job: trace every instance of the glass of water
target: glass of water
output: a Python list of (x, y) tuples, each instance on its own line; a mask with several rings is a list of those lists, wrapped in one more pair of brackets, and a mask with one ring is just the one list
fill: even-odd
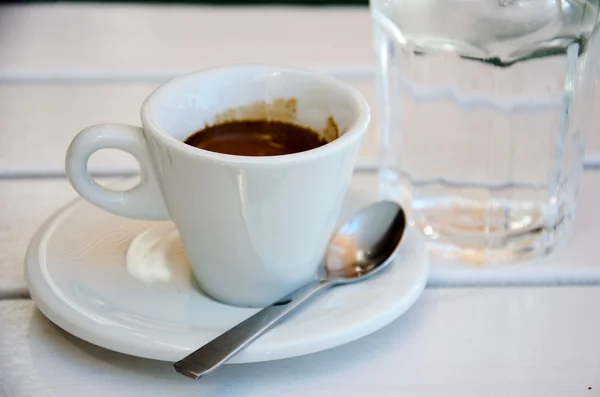
[(577, 193), (599, 62), (598, 0), (371, 0), (377, 63), (377, 103), (380, 144), (380, 191), (382, 198), (397, 200), (403, 204), (411, 221), (427, 237), (430, 250), (440, 257), (467, 263), (493, 265), (531, 258), (550, 252), (569, 229), (575, 214)]

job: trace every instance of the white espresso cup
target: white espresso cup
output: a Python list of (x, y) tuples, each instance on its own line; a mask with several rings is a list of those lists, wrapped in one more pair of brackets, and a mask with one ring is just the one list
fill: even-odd
[[(333, 78), (308, 71), (266, 66), (231, 66), (200, 71), (177, 78), (161, 86), (146, 99), (141, 109), (142, 128), (125, 125), (106, 124), (89, 127), (80, 132), (71, 143), (66, 158), (67, 175), (72, 185), (84, 199), (112, 213), (126, 217), (151, 220), (172, 220), (177, 227), (194, 274), (202, 290), (215, 299), (232, 305), (261, 307), (269, 304), (315, 277), (334, 229), (370, 117), (367, 102), (357, 90)], [(203, 150), (183, 143), (186, 138), (206, 126), (238, 119), (285, 121), (307, 127), (326, 136), (338, 127), (339, 137), (313, 150), (278, 156), (237, 156)], [(94, 152), (107, 148), (120, 149), (134, 156), (141, 166), (141, 183), (127, 191), (111, 191), (97, 184), (87, 172), (88, 159)]]

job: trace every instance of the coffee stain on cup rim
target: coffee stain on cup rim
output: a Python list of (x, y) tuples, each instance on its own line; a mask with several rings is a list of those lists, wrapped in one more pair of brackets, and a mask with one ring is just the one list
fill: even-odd
[[(297, 100), (294, 98), (276, 98), (271, 101), (257, 101), (248, 105), (232, 108), (216, 115), (212, 124), (204, 127), (238, 121), (274, 121), (283, 122), (314, 130), (314, 129), (301, 124), (297, 119)], [(328, 142), (335, 140), (340, 136), (339, 129), (333, 117), (329, 116), (325, 122), (325, 126), (322, 129), (315, 131)]]

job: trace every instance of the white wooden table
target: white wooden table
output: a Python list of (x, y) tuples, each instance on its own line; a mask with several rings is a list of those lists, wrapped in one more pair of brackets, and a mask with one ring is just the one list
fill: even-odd
[[(122, 122), (138, 124), (138, 108), (144, 96), (158, 84), (182, 72), (220, 64), (254, 62), (300, 66), (330, 72), (357, 86), (375, 106), (372, 78), (371, 35), (368, 10), (359, 8), (211, 7), (48, 4), (0, 8), (0, 397), (71, 396), (271, 396), (364, 396), (600, 396), (600, 286), (427, 289), (419, 302), (402, 318), (372, 336), (332, 350), (300, 358), (268, 363), (230, 366), (197, 383), (173, 373), (168, 363), (154, 362), (113, 353), (77, 340), (49, 323), (27, 298), (22, 271), (23, 254), (29, 238), (47, 216), (76, 196), (64, 177), (63, 158), (68, 141), (83, 127), (98, 122)], [(600, 192), (600, 172), (589, 170), (585, 174), (576, 239), (569, 247), (577, 261), (592, 261), (597, 254), (594, 231), (600, 221), (600, 211), (593, 204)], [(135, 162), (119, 153), (108, 151), (93, 157), (93, 172), (112, 178), (135, 171)], [(600, 115), (586, 152), (588, 169), (600, 165)], [(359, 166), (366, 170), (374, 164), (376, 143), (372, 128), (362, 151)], [(557, 260), (570, 260), (564, 249)]]

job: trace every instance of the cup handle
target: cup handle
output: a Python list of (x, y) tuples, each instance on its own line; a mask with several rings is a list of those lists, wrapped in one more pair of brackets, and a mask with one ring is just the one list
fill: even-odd
[[(145, 137), (141, 128), (127, 125), (103, 124), (89, 127), (81, 131), (70, 144), (66, 157), (66, 174), (75, 190), (86, 200), (97, 206), (115, 214), (130, 218), (152, 220), (165, 220), (170, 218), (152, 164)], [(131, 189), (124, 191), (116, 191), (110, 190), (96, 183), (88, 172), (88, 161), (91, 155), (97, 151), (105, 148), (122, 150), (130, 154), (139, 162), (141, 171), (140, 183)]]

